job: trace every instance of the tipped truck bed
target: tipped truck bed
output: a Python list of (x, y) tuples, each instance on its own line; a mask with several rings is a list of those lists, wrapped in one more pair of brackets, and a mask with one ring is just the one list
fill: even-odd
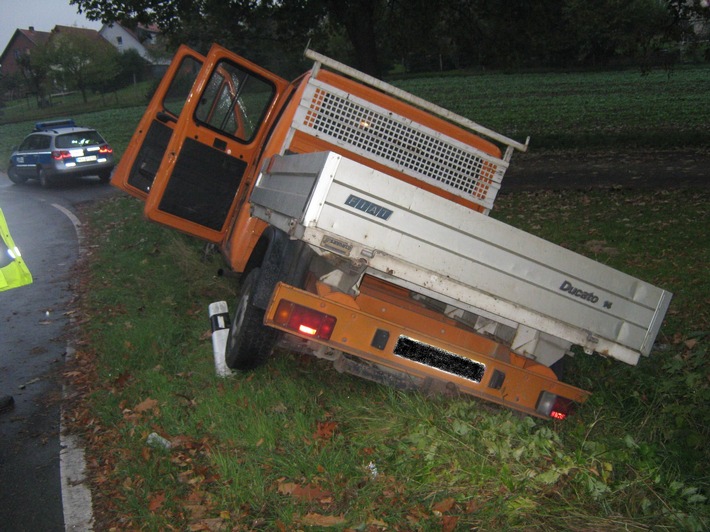
[(630, 364), (637, 364), (640, 355), (649, 355), (671, 298), (671, 293), (429, 192), (331, 152), (275, 156), (260, 176), (250, 198), (254, 215), (314, 246), (367, 264), (367, 273), (462, 309), (514, 327), (522, 325)]

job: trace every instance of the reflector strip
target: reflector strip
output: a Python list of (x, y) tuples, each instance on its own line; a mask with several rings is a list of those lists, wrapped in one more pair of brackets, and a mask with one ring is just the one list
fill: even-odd
[(485, 372), (485, 365), (475, 361), (447, 351), (415, 340), (404, 336), (400, 336), (394, 349), (394, 354), (401, 357), (468, 379), (477, 383), (481, 381)]

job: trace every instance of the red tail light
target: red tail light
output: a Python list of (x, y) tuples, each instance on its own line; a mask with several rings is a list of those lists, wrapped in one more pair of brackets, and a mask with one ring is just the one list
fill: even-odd
[(574, 411), (575, 402), (571, 400), (546, 391), (542, 391), (537, 402), (536, 411), (544, 416), (560, 420), (564, 419)]
[(100, 147), (99, 152), (99, 153), (104, 154), (109, 154), (113, 152), (113, 149), (109, 146), (111, 145), (104, 145)]
[(51, 152), (52, 159), (59, 160), (70, 158), (71, 158), (71, 155), (69, 151), (63, 150), (55, 150)]
[(306, 336), (325, 340), (329, 339), (333, 332), (337, 319), (333, 316), (285, 300), (281, 300), (277, 308), (274, 320), (277, 325), (281, 326), (300, 333)]

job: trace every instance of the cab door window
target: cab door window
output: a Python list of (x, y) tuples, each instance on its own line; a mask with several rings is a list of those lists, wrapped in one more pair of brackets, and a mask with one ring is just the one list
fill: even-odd
[(178, 70), (172, 80), (169, 87), (166, 92), (162, 102), (164, 109), (175, 117), (179, 116), (190, 92), (197, 76), (202, 66), (202, 62), (191, 56), (186, 56), (182, 61)]
[(275, 92), (275, 88), (271, 83), (256, 76), (252, 73), (243, 70), (238, 66), (223, 60), (218, 65), (214, 71), (201, 98), (195, 113), (196, 121), (222, 134), (226, 135), (244, 143), (250, 142), (258, 130)]

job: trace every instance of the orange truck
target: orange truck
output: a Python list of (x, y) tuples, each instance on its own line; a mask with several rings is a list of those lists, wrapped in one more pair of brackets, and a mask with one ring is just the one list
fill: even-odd
[(337, 370), (403, 388), (464, 393), (541, 418), (564, 419), (589, 393), (560, 381), (552, 368), (575, 347), (632, 364), (649, 355), (670, 300), (668, 292), (488, 217), (513, 152), (527, 146), (308, 49), (305, 53), (314, 67), (291, 83), (215, 44), (206, 56), (181, 46), (162, 80), (111, 180), (114, 185), (145, 202), (145, 217), (217, 245), (230, 269), (240, 274), (240, 293), (232, 313), (219, 316), (228, 332), (222, 355), (228, 369), (246, 371), (265, 363), (278, 344), (330, 360)]

